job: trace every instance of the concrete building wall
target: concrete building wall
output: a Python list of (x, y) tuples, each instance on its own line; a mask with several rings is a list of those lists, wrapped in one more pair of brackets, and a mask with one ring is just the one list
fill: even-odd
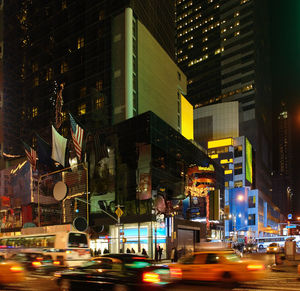
[[(201, 144), (208, 141), (207, 138), (211, 140), (221, 139), (223, 138), (232, 137), (234, 138), (239, 136), (239, 105), (237, 101), (233, 102), (221, 103), (194, 109), (194, 127), (195, 135), (194, 133), (195, 140)], [(210, 119), (210, 125), (208, 126), (204, 120)], [(210, 133), (207, 131), (210, 129)]]
[(151, 110), (175, 129), (178, 130), (178, 105), (178, 92), (186, 93), (186, 77), (145, 27), (145, 26), (138, 21), (138, 104), (138, 115), (150, 110)]

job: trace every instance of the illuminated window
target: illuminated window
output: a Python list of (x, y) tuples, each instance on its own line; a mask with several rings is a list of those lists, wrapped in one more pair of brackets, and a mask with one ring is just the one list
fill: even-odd
[(202, 50), (204, 51), (208, 50), (208, 47), (203, 47)]
[(238, 145), (240, 146), (236, 146), (234, 149), (234, 157), (241, 157), (243, 153), (242, 154), (243, 147), (242, 149), (242, 145)]
[(37, 63), (33, 63), (32, 66), (32, 70), (33, 72), (37, 72), (38, 70), (38, 64)]
[(84, 37), (79, 37), (77, 41), (77, 48), (80, 49), (83, 47), (84, 47)]
[(67, 117), (67, 116), (66, 112), (62, 112), (62, 121), (66, 121)]
[(35, 117), (37, 117), (38, 113), (38, 108), (37, 107), (33, 107), (32, 110), (32, 115), (33, 119)]
[(48, 68), (46, 75), (46, 81), (49, 81), (53, 79), (53, 69), (52, 68)]
[(235, 181), (234, 184), (234, 188), (238, 188), (243, 187), (243, 182), (239, 180), (240, 181)]
[(39, 77), (34, 77), (34, 85), (35, 87), (39, 86)]
[(98, 80), (97, 82), (96, 80), (96, 87), (97, 91), (102, 91), (103, 87), (103, 81), (102, 80)]
[[(188, 47), (188, 49), (191, 49), (195, 46), (193, 44), (189, 44)], [(182, 51), (181, 50), (181, 52), (182, 52)]]
[(86, 104), (81, 104), (78, 108), (78, 115), (81, 116), (86, 114)]
[(63, 127), (62, 130), (62, 135), (65, 137), (67, 137), (69, 132), (69, 128), (67, 127)]
[(33, 147), (36, 147), (37, 143), (37, 139), (36, 136), (33, 136), (32, 139), (32, 143)]
[(80, 87), (80, 97), (82, 97), (86, 96), (86, 87), (82, 87), (81, 89)]
[(64, 61), (61, 65), (61, 73), (64, 73), (68, 71), (68, 64)]
[(66, 9), (67, 7), (67, 0), (62, 0), (62, 10)]
[(235, 11), (234, 17), (240, 16), (239, 15), (239, 11), (237, 11), (236, 13)]
[(101, 109), (104, 105), (104, 98), (102, 97), (98, 97), (95, 102), (96, 107), (96, 111), (97, 110)]
[(202, 39), (202, 42), (204, 42), (208, 41), (208, 37), (206, 37)]
[(105, 20), (104, 19), (105, 14), (104, 10), (100, 10), (99, 13), (99, 21)]
[(234, 33), (234, 36), (238, 36), (240, 33), (241, 32), (237, 31)]
[(242, 163), (238, 163), (234, 165), (234, 173), (235, 175), (239, 175), (243, 173), (243, 168), (242, 170), (243, 166), (242, 168)]

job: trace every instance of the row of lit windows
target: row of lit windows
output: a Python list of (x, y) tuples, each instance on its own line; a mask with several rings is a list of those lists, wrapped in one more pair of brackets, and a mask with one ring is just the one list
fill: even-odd
[(183, 8), (183, 9), (187, 9), (189, 7), (193, 5), (193, 1), (190, 1), (184, 5)]
[[(179, 34), (179, 37), (184, 35), (192, 31), (194, 30), (192, 29), (196, 29), (201, 26), (206, 24), (214, 19), (213, 17), (208, 17), (210, 18), (205, 19), (198, 24), (194, 25), (194, 26), (184, 30), (184, 31)], [(212, 24), (208, 27), (202, 30), (204, 31), (201, 32), (206, 32), (214, 28), (219, 26), (220, 24), (221, 23), (217, 22), (213, 24)], [(181, 29), (184, 25), (188, 25), (187, 24), (192, 22), (196, 19), (197, 19), (203, 15), (200, 14), (198, 15), (197, 15), (192, 19), (187, 22), (183, 25), (183, 24), (178, 27), (177, 30)]]
[(207, 54), (202, 57), (198, 59), (195, 59), (189, 62), (188, 65), (189, 67), (194, 65), (207, 59), (208, 59), (208, 54)]
[(182, 41), (182, 43), (186, 43), (192, 40), (193, 38), (193, 36), (191, 36), (186, 39)]
[(208, 31), (213, 29), (219, 26), (220, 24), (221, 23), (217, 22), (213, 24), (212, 24), (206, 28), (205, 27), (202, 31), (202, 33), (204, 33), (208, 32)]
[[(197, 14), (192, 18), (191, 18), (184, 23), (177, 27), (177, 30), (179, 30), (185, 26), (186, 26), (191, 23), (195, 21), (196, 20), (197, 20), (202, 17), (202, 14), (200, 13), (198, 14)], [(179, 21), (179, 19), (176, 20)]]
[[(245, 86), (242, 88), (225, 93), (215, 98), (212, 98), (204, 103), (200, 103), (195, 105), (195, 108), (198, 108), (206, 105), (209, 104), (216, 102), (220, 100), (228, 97), (231, 96), (236, 95), (234, 94), (244, 93), (248, 91), (253, 90), (253, 84), (248, 84), (250, 85)], [(191, 84), (192, 82), (192, 81), (190, 82)], [(189, 84), (189, 82), (187, 83)]]
[(221, 30), (221, 33), (224, 33), (230, 29), (234, 29), (233, 28), (240, 25), (240, 22), (238, 21), (236, 22), (235, 22), (233, 26), (228, 27)]
[(224, 48), (222, 47), (216, 50), (215, 51), (215, 55), (220, 53), (224, 51)]
[[(100, 97), (95, 100), (95, 104), (96, 110), (98, 110), (104, 107), (104, 97)], [(78, 106), (78, 115), (81, 116), (86, 114), (86, 104), (82, 104)], [(38, 109), (37, 107), (33, 107), (32, 110), (32, 118), (34, 118), (38, 116)], [(67, 117), (67, 116), (66, 112), (62, 112), (62, 121), (65, 121)], [(23, 110), (23, 115), (25, 115), (25, 113)]]

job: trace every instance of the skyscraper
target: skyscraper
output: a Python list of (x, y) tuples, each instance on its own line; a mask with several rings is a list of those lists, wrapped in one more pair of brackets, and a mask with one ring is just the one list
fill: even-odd
[[(5, 145), (5, 150), (11, 153), (22, 153), (21, 138), (31, 144), (35, 144), (34, 131), (50, 136), (50, 125), (55, 122), (55, 104), (58, 92), (64, 84), (61, 116), (62, 120), (61, 132), (65, 135), (69, 130), (69, 125), (65, 123), (67, 112), (71, 112), (80, 118), (81, 122), (89, 127), (100, 127), (114, 123), (115, 106), (113, 102), (115, 90), (112, 83), (112, 76), (117, 79), (112, 63), (117, 64), (118, 60), (112, 60), (114, 46), (120, 41), (123, 46), (119, 46), (118, 56), (126, 55), (126, 69), (131, 69), (132, 76), (124, 83), (136, 82), (138, 64), (137, 47), (138, 42), (137, 35), (137, 20), (150, 32), (166, 53), (169, 58), (174, 59), (174, 6), (172, 0), (164, 1), (112, 1), (108, 0), (94, 1), (71, 1), (65, 0), (41, 2), (28, 0), (18, 1), (2, 1), (5, 28), (4, 37), (4, 73)], [(129, 117), (138, 114), (138, 97), (136, 93), (135, 83), (131, 88), (130, 96), (133, 113)], [(113, 37), (112, 31), (116, 23), (116, 17), (124, 12), (127, 7), (127, 13), (118, 34)], [(128, 51), (125, 47), (125, 43), (131, 47), (132, 51)], [(130, 27), (132, 40), (127, 37)]]
[(188, 100), (193, 104), (195, 108), (219, 102), (239, 101), (240, 107), (240, 135), (246, 136), (254, 147), (255, 155), (256, 187), (268, 194), (271, 187), (270, 175), (272, 167), (272, 125), (272, 113), (270, 73), (268, 1), (254, 0), (215, 0), (191, 1), (177, 0), (176, 5), (177, 53), (178, 63), (188, 78)]

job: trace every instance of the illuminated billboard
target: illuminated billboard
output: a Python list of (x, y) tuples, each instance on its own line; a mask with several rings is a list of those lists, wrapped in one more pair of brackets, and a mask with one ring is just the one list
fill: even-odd
[(181, 134), (186, 138), (189, 140), (193, 140), (194, 138), (194, 131), (193, 127), (194, 123), (193, 118), (193, 107), (182, 94), (181, 97)]
[(252, 184), (253, 177), (252, 172), (252, 146), (248, 140), (249, 139), (245, 138), (245, 143), (246, 153), (245, 157), (246, 161), (245, 165), (246, 167), (246, 180), (250, 183)]

